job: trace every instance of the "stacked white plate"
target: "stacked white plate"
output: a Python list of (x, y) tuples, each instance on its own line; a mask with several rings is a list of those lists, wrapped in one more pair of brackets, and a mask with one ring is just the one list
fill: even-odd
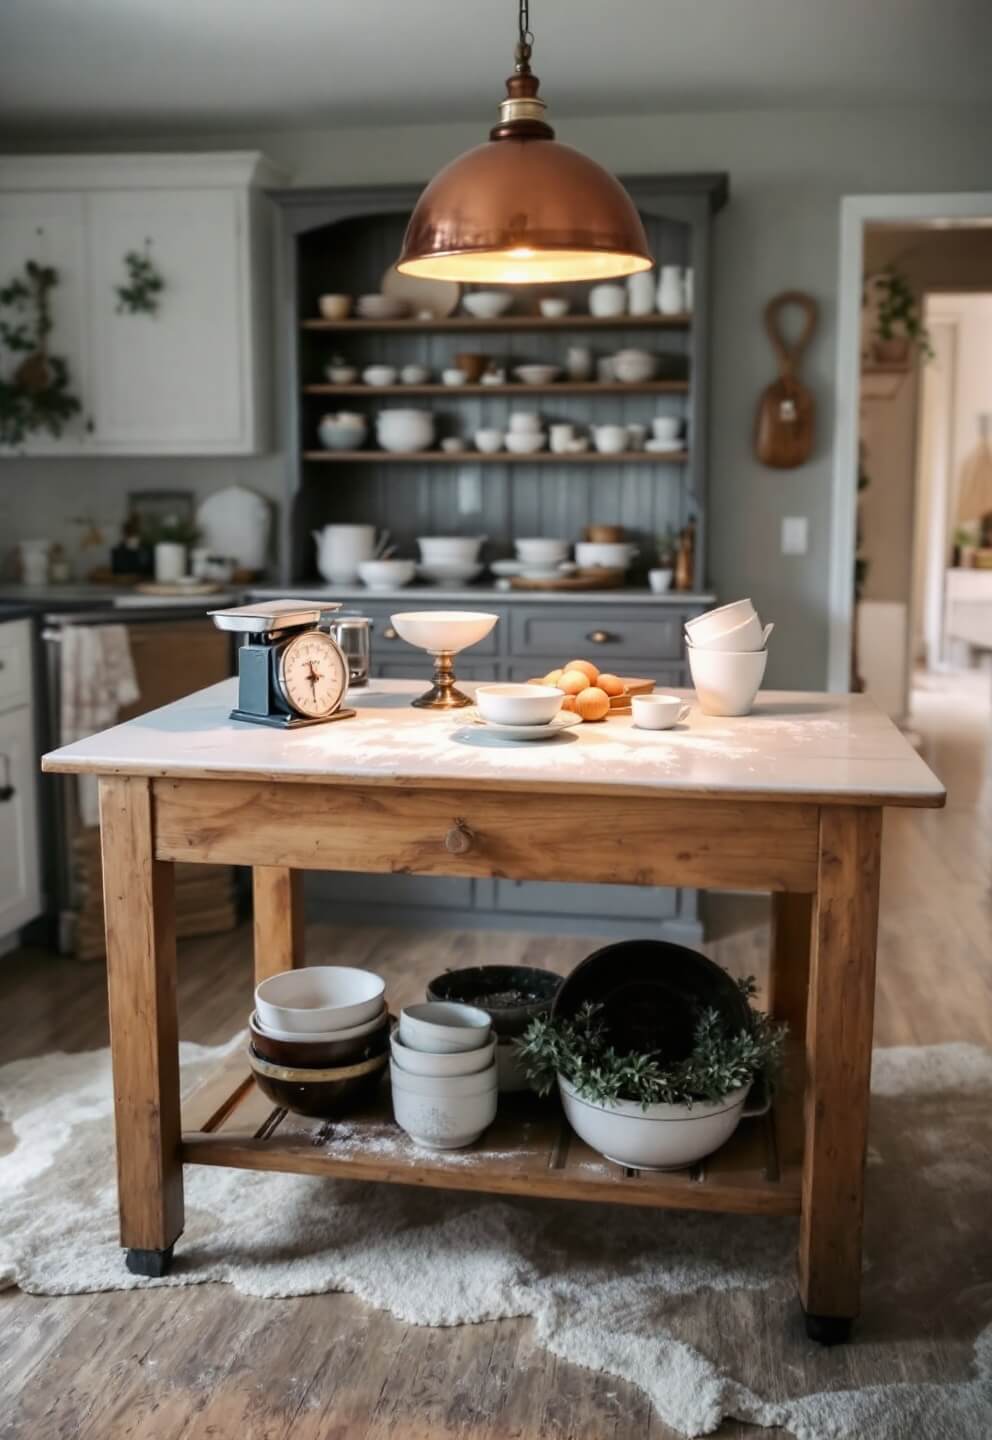
[(767, 662), (767, 644), (774, 624), (763, 625), (750, 599), (744, 599), (708, 612), (687, 622), (685, 629), (690, 668), (700, 706), (705, 713), (721, 716), (741, 716), (749, 713), (760, 688)]
[(448, 1002), (430, 1002), (402, 1009), (397, 1033), (391, 1039), (392, 1056), (390, 1073), (395, 1120), (420, 1147), (436, 1150), (458, 1149), (475, 1142), (494, 1119), (497, 1111), (498, 1077), (490, 1016), (484, 1011), (471, 1006)]

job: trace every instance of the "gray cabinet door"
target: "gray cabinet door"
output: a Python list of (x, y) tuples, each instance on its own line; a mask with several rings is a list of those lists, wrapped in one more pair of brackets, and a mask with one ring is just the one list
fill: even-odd
[(628, 657), (649, 657), (662, 660), (679, 660), (683, 654), (682, 614), (669, 609), (653, 611), (648, 607), (629, 608), (612, 605), (595, 606), (513, 606), (510, 619), (510, 652), (514, 658), (530, 655), (555, 657), (559, 665), (571, 658), (589, 658), (603, 669), (612, 669), (616, 661)]

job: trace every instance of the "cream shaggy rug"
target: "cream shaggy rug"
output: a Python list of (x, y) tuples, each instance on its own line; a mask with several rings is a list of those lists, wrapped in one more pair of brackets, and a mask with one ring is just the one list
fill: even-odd
[[(448, 1326), (506, 1317), (532, 1317), (541, 1343), (565, 1360), (616, 1375), (643, 1387), (664, 1423), (689, 1436), (711, 1433), (726, 1416), (786, 1429), (802, 1440), (987, 1440), (992, 1432), (992, 1274), (988, 1242), (992, 1053), (965, 1044), (881, 1051), (875, 1054), (865, 1310), (853, 1347), (827, 1352), (806, 1341), (793, 1285), (795, 1226), (791, 1221), (626, 1210), (448, 1194), (201, 1167), (187, 1169), (187, 1224), (170, 1278), (155, 1283), (127, 1275), (116, 1239), (109, 1056), (103, 1051), (16, 1062), (0, 1069), (0, 1112), (13, 1134), (13, 1148), (0, 1161), (0, 1284), (39, 1294), (64, 1294), (162, 1284), (225, 1283), (262, 1298), (345, 1290), (413, 1325)], [(183, 1045), (184, 1080), (193, 1086), (224, 1051)]]

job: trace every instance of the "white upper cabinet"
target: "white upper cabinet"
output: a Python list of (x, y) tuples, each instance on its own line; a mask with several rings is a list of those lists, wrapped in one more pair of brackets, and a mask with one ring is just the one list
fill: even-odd
[[(259, 187), (278, 178), (256, 154), (190, 156), (42, 157), (0, 159), (0, 286), (19, 271), (27, 258), (46, 258), (59, 269), (59, 283), (53, 295), (54, 330), (51, 349), (69, 360), (72, 390), (84, 408), (59, 441), (30, 441), (26, 453), (112, 455), (254, 454), (268, 445), (267, 298), (270, 287), (267, 218)], [(128, 284), (126, 256), (147, 255), (163, 282), (155, 314), (121, 308), (116, 288)], [(49, 249), (41, 252), (38, 231), (44, 217), (51, 216)]]

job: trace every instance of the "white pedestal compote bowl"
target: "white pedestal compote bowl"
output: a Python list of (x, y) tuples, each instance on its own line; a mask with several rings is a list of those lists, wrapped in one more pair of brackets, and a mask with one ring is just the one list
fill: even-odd
[(409, 644), (427, 651), (434, 659), (433, 685), (410, 703), (419, 708), (455, 709), (471, 705), (471, 699), (455, 687), (453, 655), (485, 639), (500, 618), (494, 613), (463, 611), (426, 611), (422, 612), (402, 612), (391, 616), (391, 623), (401, 638)]

